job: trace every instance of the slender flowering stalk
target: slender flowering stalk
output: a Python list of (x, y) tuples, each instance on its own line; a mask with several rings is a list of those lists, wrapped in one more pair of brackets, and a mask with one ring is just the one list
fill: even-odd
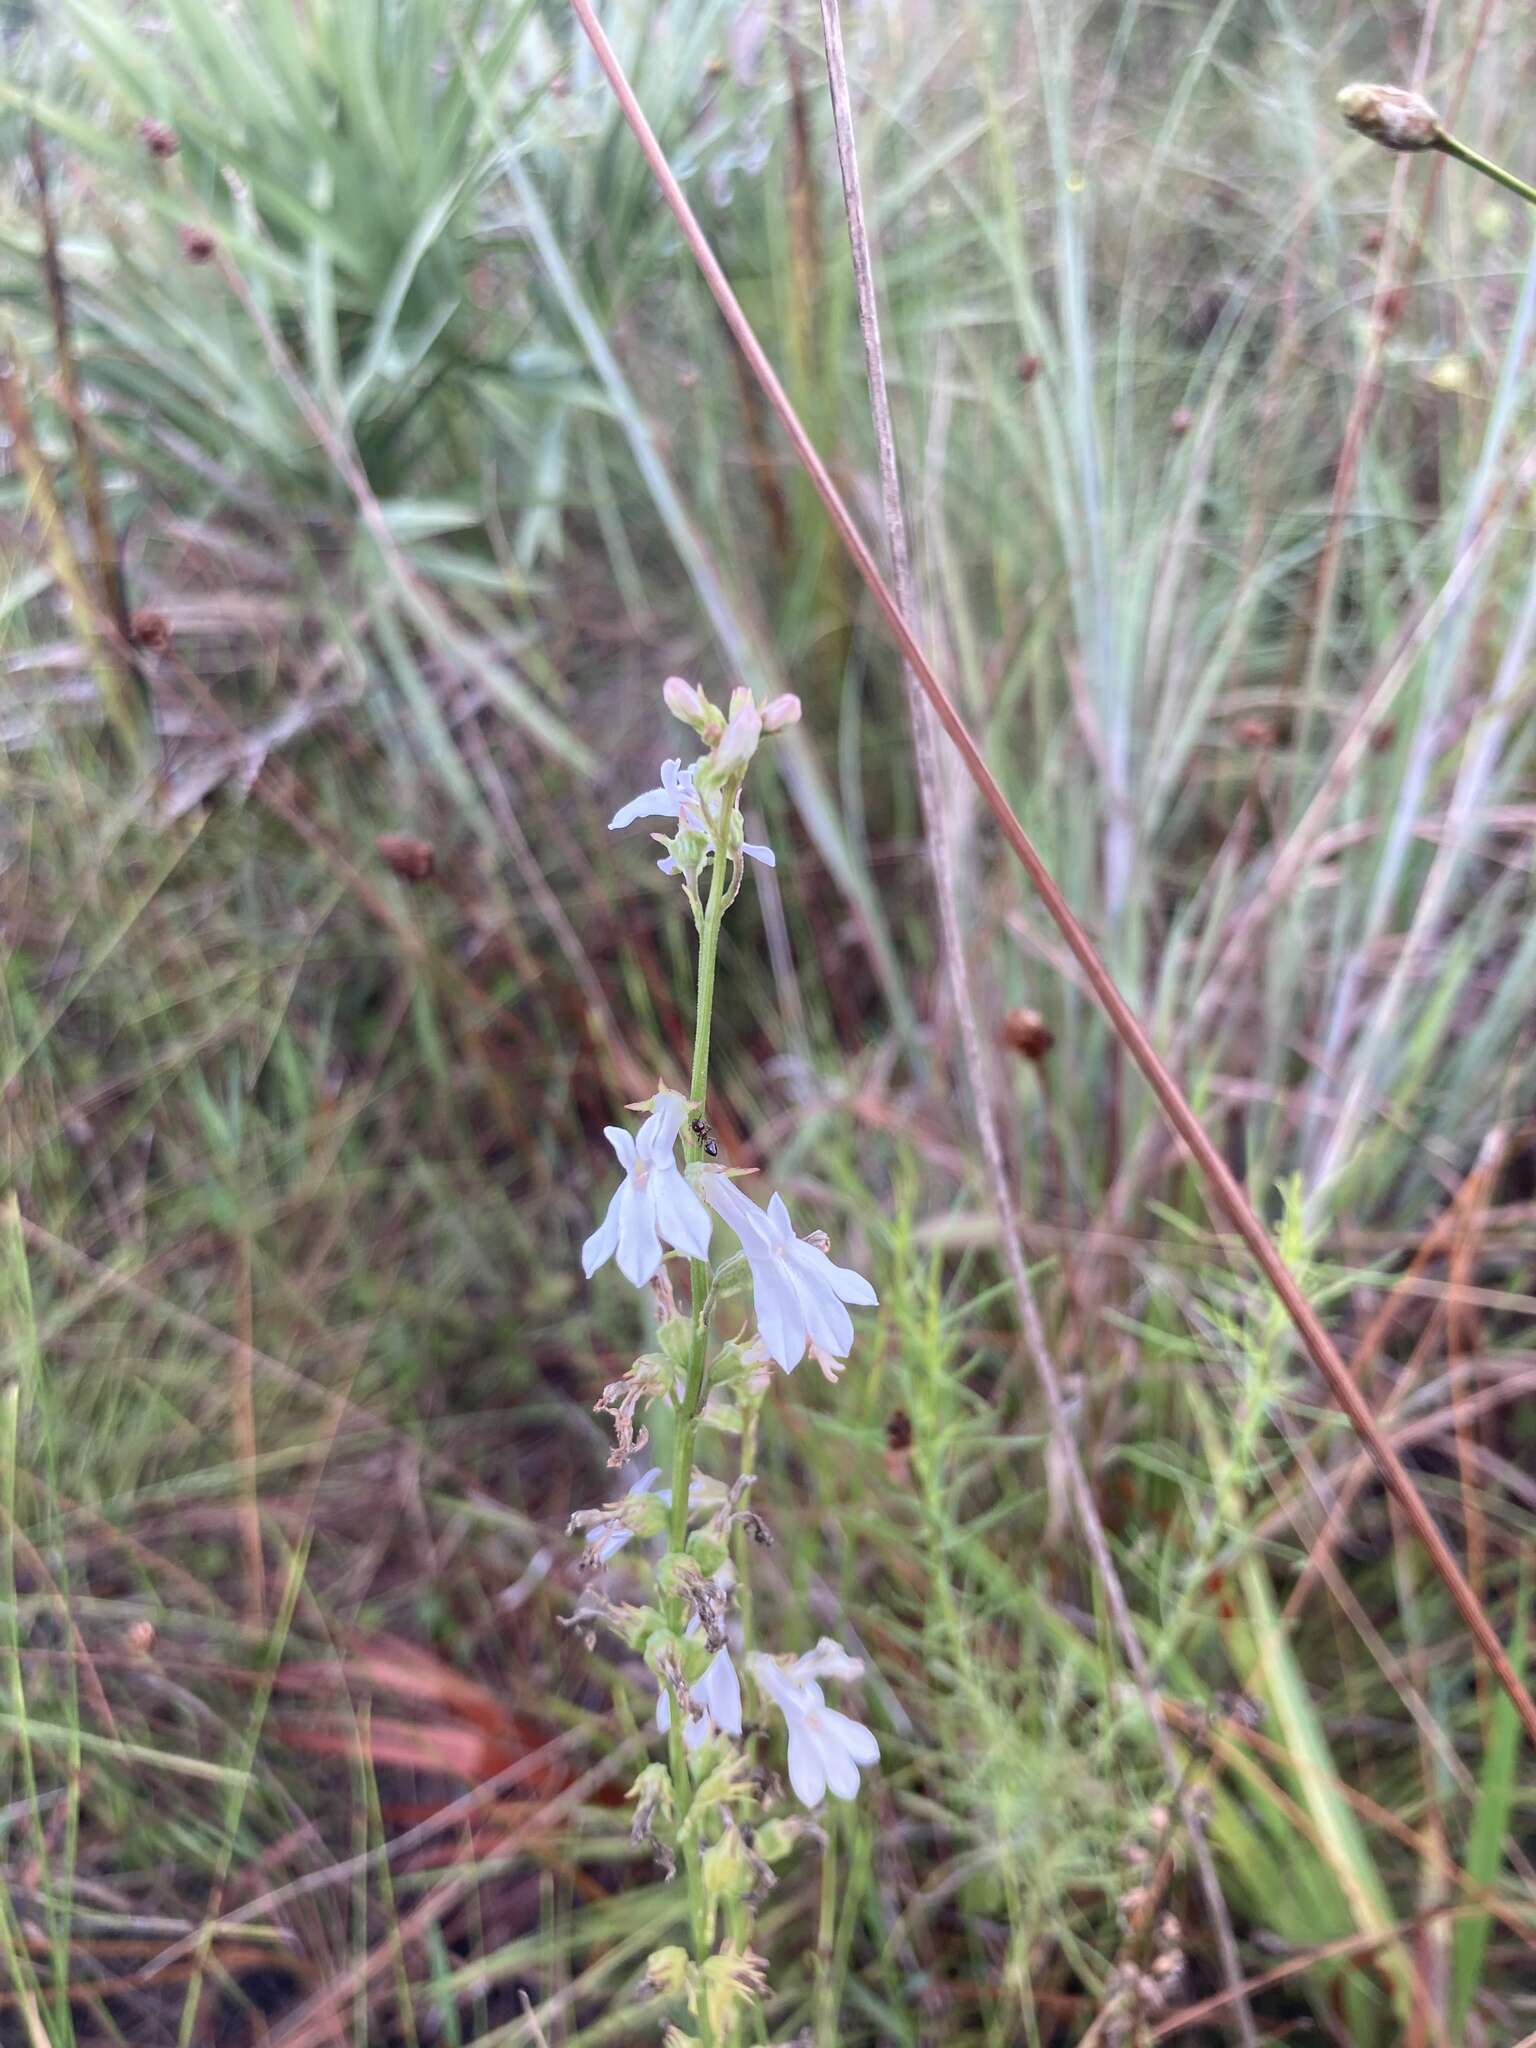
[[(659, 1085), (640, 1129), (606, 1128), (624, 1176), (581, 1254), (589, 1279), (611, 1260), (633, 1287), (649, 1289), (659, 1315), (654, 1344), (596, 1404), (615, 1422), (617, 1466), (649, 1441), (640, 1407), (671, 1410), (670, 1484), (657, 1466), (642, 1472), (619, 1499), (572, 1516), (589, 1571), (649, 1574), (649, 1598), (624, 1604), (594, 1590), (580, 1602), (575, 1619), (607, 1626), (641, 1653), (657, 1684), (656, 1727), (667, 1739), (667, 1765), (650, 1764), (633, 1786), (636, 1840), (648, 1841), (670, 1875), (681, 1863), (688, 1902), (689, 1947), (658, 1950), (648, 1961), (647, 1982), (683, 2010), (665, 2036), (673, 2048), (735, 2048), (749, 2029), (761, 2040), (765, 1963), (750, 1947), (757, 1905), (804, 1828), (775, 1814), (744, 1747), (743, 1671), (784, 1718), (789, 1786), (804, 1807), (857, 1794), (861, 1771), (880, 1759), (875, 1734), (826, 1701), (820, 1681), (855, 1682), (863, 1668), (828, 1637), (799, 1659), (770, 1658), (752, 1641), (748, 1533), (766, 1541), (767, 1527), (748, 1504), (770, 1362), (791, 1373), (809, 1350), (834, 1385), (856, 1341), (850, 1307), (877, 1307), (875, 1289), (854, 1269), (834, 1263), (824, 1234), (798, 1235), (779, 1193), (760, 1207), (719, 1163), (706, 1117), (716, 982), (724, 917), (741, 890), (748, 859), (773, 866), (773, 850), (744, 840), (741, 787), (761, 745), (799, 720), (799, 700), (786, 693), (761, 706), (739, 689), (723, 712), (689, 681), (668, 678), (663, 702), (705, 745), (698, 761), (664, 760), (657, 785), (621, 807), (609, 823), (616, 832), (643, 818), (663, 820), (661, 872), (680, 878), (698, 936), (693, 1055), (687, 1095)], [(740, 1438), (732, 1481), (710, 1478), (697, 1463), (701, 1433), (713, 1430)], [(740, 1299), (744, 1267), (755, 1329), (717, 1330), (720, 1305)], [(720, 1216), (740, 1243), (741, 1255), (714, 1255), (712, 1217)], [(667, 1260), (676, 1254), (688, 1262), (687, 1310), (680, 1310)]]

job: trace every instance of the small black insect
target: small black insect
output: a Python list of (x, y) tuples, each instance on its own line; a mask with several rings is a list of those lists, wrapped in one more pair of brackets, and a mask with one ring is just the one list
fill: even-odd
[(711, 1126), (705, 1118), (698, 1116), (692, 1120), (690, 1128), (706, 1157), (713, 1159), (718, 1157), (719, 1148)]

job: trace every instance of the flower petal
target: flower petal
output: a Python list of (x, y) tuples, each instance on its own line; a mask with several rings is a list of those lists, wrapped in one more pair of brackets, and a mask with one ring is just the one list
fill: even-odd
[(741, 850), (744, 855), (769, 868), (776, 868), (776, 856), (771, 848), (763, 844), (748, 842), (743, 842)]
[(797, 1273), (795, 1278), (810, 1341), (835, 1358), (845, 1358), (852, 1348), (854, 1337), (853, 1325), (846, 1309), (835, 1293), (819, 1276), (812, 1282)]
[(581, 1251), (581, 1261), (584, 1274), (589, 1279), (613, 1256), (618, 1246), (620, 1202), (627, 1182), (621, 1184), (610, 1201), (604, 1220), (584, 1242)]
[(675, 1165), (669, 1163), (655, 1172), (652, 1185), (657, 1226), (663, 1239), (696, 1261), (708, 1258), (712, 1221), (708, 1210)]
[(666, 1684), (662, 1683), (659, 1688), (655, 1716), (656, 1727), (661, 1733), (669, 1732), (671, 1719), (671, 1696)]
[(660, 1160), (673, 1152), (689, 1105), (687, 1099), (674, 1090), (661, 1087), (653, 1098), (653, 1109), (638, 1133), (636, 1147), (639, 1157), (652, 1161)]
[(754, 1283), (754, 1304), (759, 1333), (771, 1357), (787, 1372), (792, 1372), (804, 1356), (807, 1342), (807, 1317), (790, 1272), (776, 1257), (755, 1255), (749, 1246), (748, 1259)]
[(814, 1723), (808, 1725), (808, 1732), (816, 1743), (824, 1767), (828, 1789), (838, 1798), (851, 1799), (857, 1795), (859, 1784), (858, 1766), (834, 1736), (823, 1731), (822, 1723), (826, 1716), (818, 1715)]
[(604, 1133), (626, 1173), (632, 1170), (636, 1161), (636, 1141), (628, 1130), (620, 1127), (609, 1126), (604, 1128)]
[(642, 793), (622, 806), (609, 820), (608, 830), (618, 830), (643, 817), (656, 817), (677, 818), (679, 814), (679, 797), (663, 787)]
[(819, 1804), (826, 1788), (827, 1774), (822, 1751), (801, 1717), (789, 1721), (788, 1768), (791, 1785), (796, 1795), (808, 1809)]
[(844, 1301), (863, 1306), (878, 1306), (878, 1298), (871, 1284), (853, 1269), (837, 1266), (815, 1245), (796, 1239), (789, 1248), (789, 1258), (802, 1279), (824, 1286)]
[(700, 1190), (704, 1198), (736, 1234), (750, 1255), (755, 1251), (769, 1252), (774, 1241), (764, 1214), (723, 1171), (708, 1172), (700, 1181)]
[(812, 1697), (813, 1685), (800, 1683), (771, 1658), (760, 1652), (755, 1652), (748, 1658), (750, 1669), (762, 1689), (789, 1719), (802, 1715), (817, 1701)]
[(713, 1659), (696, 1691), (704, 1701), (717, 1728), (730, 1735), (740, 1736), (743, 1726), (740, 1684), (727, 1647), (722, 1646)]
[(685, 1748), (690, 1751), (698, 1749), (708, 1738), (712, 1732), (711, 1717), (705, 1713), (699, 1713), (690, 1717), (683, 1734)]
[(656, 1228), (654, 1200), (648, 1191), (639, 1188), (627, 1177), (617, 1196), (618, 1223), (617, 1262), (621, 1271), (634, 1286), (643, 1287), (653, 1278), (661, 1263), (662, 1248)]
[(778, 1236), (786, 1242), (798, 1242), (789, 1213), (781, 1194), (776, 1191), (769, 1197), (766, 1212), (770, 1225)]
[(879, 1745), (874, 1733), (863, 1724), (832, 1708), (824, 1707), (818, 1711), (817, 1723), (857, 1764), (870, 1765), (877, 1763), (880, 1757)]

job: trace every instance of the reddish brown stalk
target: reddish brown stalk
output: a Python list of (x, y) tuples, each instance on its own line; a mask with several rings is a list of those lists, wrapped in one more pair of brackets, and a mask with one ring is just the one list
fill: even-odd
[(1531, 1741), (1536, 1747), (1536, 1702), (1527, 1690), (1402, 1461), (1380, 1428), (1324, 1326), (1271, 1241), (1260, 1219), (1121, 992), (1019, 821), (923, 647), (919, 644), (728, 282), (593, 11), (591, 0), (569, 0), (658, 184), (714, 297), (875, 603), (1003, 835), (1028, 876), (1114, 1030), (1143, 1073), (1167, 1118), (1288, 1315), (1311, 1358), (1374, 1460), (1476, 1643), (1514, 1704)]

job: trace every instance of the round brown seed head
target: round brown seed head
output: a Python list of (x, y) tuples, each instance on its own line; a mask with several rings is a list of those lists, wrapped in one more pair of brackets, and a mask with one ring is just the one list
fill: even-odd
[(389, 832), (378, 835), (375, 842), (376, 851), (389, 867), (402, 878), (414, 882), (421, 882), (432, 878), (436, 865), (435, 849), (430, 842), (410, 835)]
[(1434, 108), (1420, 94), (1397, 87), (1354, 82), (1339, 91), (1337, 105), (1346, 122), (1361, 134), (1387, 148), (1400, 151), (1421, 151), (1436, 147), (1441, 139), (1440, 120)]
[(151, 652), (164, 652), (169, 646), (173, 637), (170, 622), (164, 613), (156, 609), (145, 607), (134, 611), (129, 622), (129, 637), (135, 647)]
[(1038, 1062), (1050, 1052), (1055, 1042), (1054, 1035), (1039, 1012), (1025, 1006), (1009, 1010), (1003, 1022), (1002, 1035), (1005, 1043), (1026, 1059)]
[(140, 138), (151, 156), (162, 161), (170, 159), (178, 153), (180, 145), (176, 132), (164, 122), (153, 118), (145, 118), (139, 125)]

